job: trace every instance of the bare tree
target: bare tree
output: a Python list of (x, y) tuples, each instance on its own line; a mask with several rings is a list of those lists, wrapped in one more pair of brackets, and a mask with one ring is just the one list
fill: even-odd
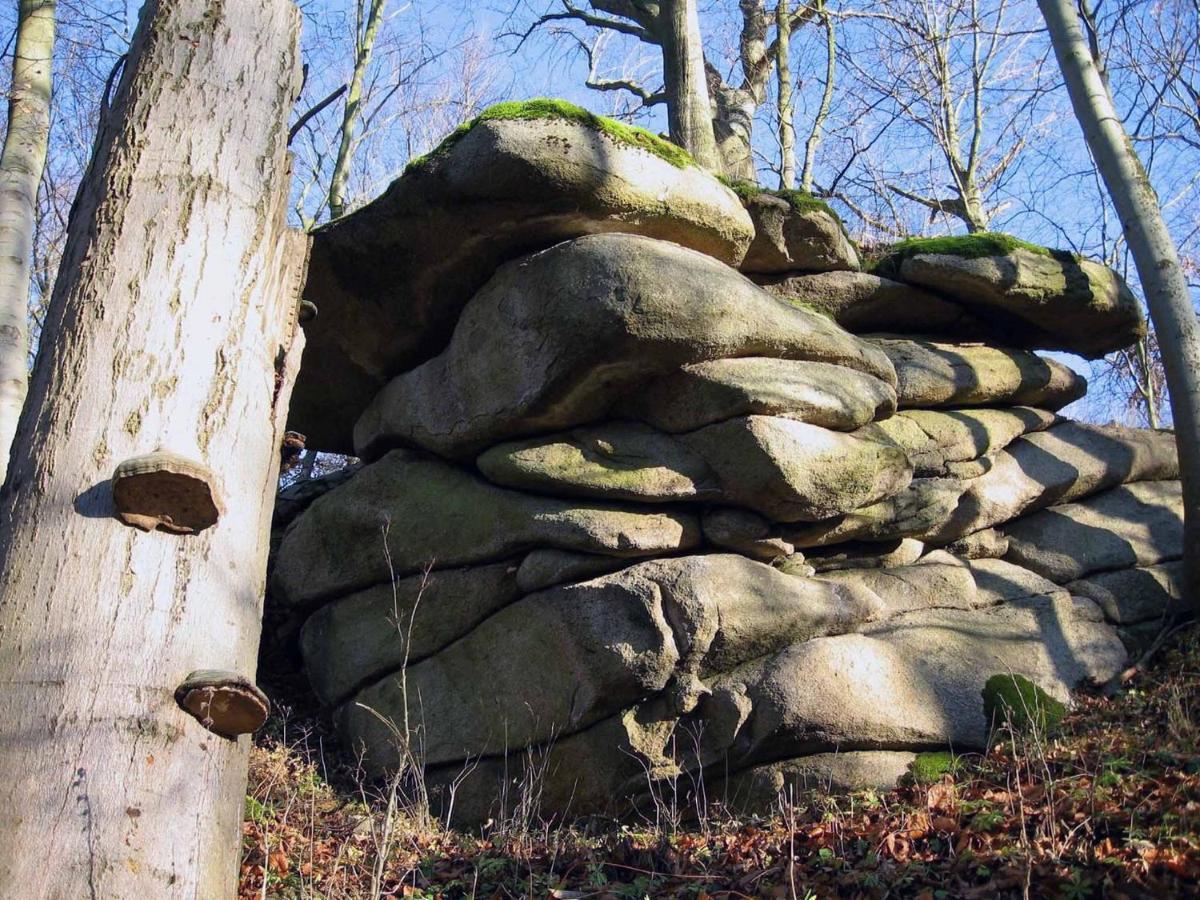
[[(753, 132), (756, 112), (765, 100), (779, 50), (778, 32), (772, 37), (772, 29), (783, 15), (788, 35), (813, 17), (814, 6), (801, 2), (782, 11), (775, 7), (768, 9), (764, 0), (739, 0), (737, 50), (736, 55), (738, 76), (728, 81), (707, 54), (704, 59), (713, 131), (720, 159), (719, 171), (732, 178), (754, 180)], [(591, 30), (612, 32), (658, 48), (663, 54), (664, 88), (650, 88), (628, 76), (601, 77), (596, 45), (576, 40), (589, 53), (590, 73), (586, 86), (599, 91), (626, 91), (638, 98), (644, 107), (673, 103), (671, 86), (666, 75), (674, 42), (668, 10), (656, 0), (594, 0), (584, 9), (570, 0), (559, 0), (561, 5), (539, 17), (520, 36), (524, 41), (535, 29), (564, 22), (581, 24)]]
[(1188, 591), (1193, 608), (1200, 611), (1200, 327), (1174, 242), (1161, 213), (1158, 198), (1119, 117), (1088, 42), (1084, 38), (1075, 6), (1068, 0), (1038, 0), (1079, 124), (1114, 204), (1135, 261), (1160, 344), (1170, 393), (1184, 492), (1185, 529), (1183, 554)]
[(837, 43), (834, 19), (829, 10), (825, 0), (815, 0), (813, 7), (825, 33), (826, 68), (821, 99), (806, 142), (803, 166), (801, 174), (801, 189), (807, 193), (812, 193), (817, 149), (821, 141), (823, 128), (831, 109), (835, 82)]
[[(221, 5), (207, 0), (148, 0), (75, 207), (0, 505), (0, 705), (8, 738), (0, 749), (0, 796), (11, 814), (0, 832), (0, 885), (7, 896), (221, 898), (233, 895), (249, 742), (214, 735), (215, 706), (197, 722), (178, 706), (173, 693), (194, 669), (226, 670), (252, 679), (258, 641), (269, 523), (285, 415), (301, 340), (293, 341), (306, 238), (287, 231), (286, 118), (298, 87), (296, 56), (299, 16), (290, 0)], [(199, 494), (178, 508), (163, 506), (163, 493), (123, 509), (128, 521), (168, 528), (147, 533), (119, 521), (110, 477), (116, 464), (133, 459), (125, 474), (159, 472), (159, 487), (183, 480), (198, 492), (215, 494), (216, 525), (194, 520)]]
[(27, 391), (29, 343), (27, 320), (38, 191), (45, 164), (49, 142), (53, 52), (55, 33), (55, 0), (20, 0), (6, 131), (0, 162), (0, 480), (8, 468), (10, 448)]
[(788, 190), (795, 188), (795, 138), (793, 89), (790, 65), (791, 47), (790, 41), (791, 25), (786, 0), (779, 0), (776, 6), (777, 51), (775, 56), (777, 79), (777, 103), (779, 123), (780, 158), (780, 188)]
[[(844, 10), (838, 13), (844, 20), (858, 20), (868, 25), (872, 39), (869, 52), (846, 53), (845, 58), (855, 75), (856, 84), (872, 106), (891, 106), (897, 117), (925, 134), (934, 156), (919, 169), (897, 170), (882, 180), (887, 190), (926, 209), (930, 216), (945, 215), (961, 221), (970, 232), (986, 231), (997, 207), (990, 199), (1030, 139), (1029, 107), (1039, 93), (1036, 63), (1021, 65), (1021, 51), (1029, 36), (1029, 29), (1017, 26), (1009, 30), (1009, 0), (883, 0), (864, 10)], [(924, 190), (914, 185), (922, 180), (929, 186)]]

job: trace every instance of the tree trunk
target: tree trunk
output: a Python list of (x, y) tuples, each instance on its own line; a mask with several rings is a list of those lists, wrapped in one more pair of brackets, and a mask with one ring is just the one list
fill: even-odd
[(776, 7), (777, 41), (776, 61), (779, 127), (781, 154), (780, 188), (788, 190), (795, 188), (795, 143), (794, 110), (790, 69), (790, 17), (788, 0), (779, 0)]
[(713, 129), (712, 113), (706, 77), (696, 0), (666, 0), (663, 14), (666, 18), (662, 45), (665, 88), (667, 96), (670, 139), (689, 152), (700, 166), (712, 172), (722, 172)]
[(6, 135), (0, 161), (0, 481), (7, 470), (11, 445), (27, 390), (29, 343), (27, 318), (36, 198), (46, 158), (49, 137), (53, 47), (55, 31), (55, 0), (20, 0)]
[(361, 110), (363, 81), (371, 60), (387, 0), (358, 0), (359, 21), (356, 31), (355, 64), (346, 97), (340, 134), (339, 148), (331, 178), (328, 200), (331, 218), (338, 218), (345, 214), (347, 204), (346, 191), (350, 166), (357, 141), (357, 133)]
[[(221, 668), (254, 678), (269, 529), (286, 409), (301, 345), (295, 317), (308, 239), (285, 228), (288, 192), (287, 117), (298, 88), (297, 41), (301, 17), (291, 1), (147, 0), (124, 72), (73, 209), (64, 253), (0, 505), (0, 707), (4, 738), (0, 746), (0, 895), (34, 898), (229, 898), (235, 891), (249, 738), (219, 738), (178, 707), (172, 692), (193, 670)], [(210, 468), (224, 508), (216, 525), (194, 534), (138, 531), (115, 518), (110, 476), (117, 464), (162, 447)]]
[(1074, 110), (1115, 207), (1134, 258), (1160, 346), (1171, 403), (1184, 492), (1185, 526), (1183, 555), (1188, 595), (1194, 611), (1200, 611), (1200, 328), (1173, 240), (1161, 215), (1157, 197), (1127, 135), (1081, 31), (1071, 0), (1038, 0), (1068, 89)]
[(817, 113), (814, 117), (811, 130), (805, 144), (804, 161), (801, 176), (801, 189), (808, 194), (812, 192), (817, 147), (821, 141), (823, 127), (831, 108), (836, 72), (836, 34), (834, 21), (823, 0), (819, 0), (814, 5), (826, 34), (826, 73), (822, 96)]

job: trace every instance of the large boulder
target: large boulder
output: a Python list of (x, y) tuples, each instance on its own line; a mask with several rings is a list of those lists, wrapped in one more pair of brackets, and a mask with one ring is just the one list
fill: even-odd
[(392, 380), (376, 397), (355, 426), (358, 454), (371, 458), (398, 444), (418, 445), (445, 456), (465, 457), (501, 440), (561, 429), (598, 420), (620, 398), (652, 380), (688, 364), (727, 357), (762, 356), (833, 363), (871, 374), (890, 384), (895, 376), (890, 362), (878, 348), (849, 334), (825, 317), (787, 306), (712, 258), (669, 243), (638, 236), (610, 234), (578, 238), (503, 267), (464, 309), (449, 345), (439, 356)]
[(980, 319), (986, 319), (1003, 328), (1017, 346), (1070, 351), (1092, 359), (1130, 345), (1145, 334), (1145, 324), (1137, 300), (1119, 275), (1102, 264), (1065, 253), (1015, 246), (1003, 253), (982, 255), (939, 252), (911, 252), (917, 248), (910, 245), (899, 264), (884, 267), (896, 269), (900, 280), (945, 294), (965, 306)]
[(1183, 552), (1183, 502), (1181, 484), (1176, 481), (1148, 481), (1124, 485), (1077, 502), (1054, 506), (1008, 524), (1003, 528), (1010, 544), (1006, 558), (1057, 583), (1075, 581), (1093, 573), (1153, 564), (1181, 557)]
[(1056, 360), (1044, 359), (1030, 352), (975, 343), (957, 344), (933, 341), (880, 337), (874, 341), (888, 356), (896, 369), (898, 402), (901, 409), (997, 405), (1021, 405), (1055, 411), (1085, 395), (1087, 380)]
[(839, 219), (824, 203), (795, 191), (774, 194), (766, 191), (757, 191), (742, 197), (754, 226), (754, 239), (741, 264), (741, 270), (746, 273), (817, 272), (859, 269), (858, 256)]
[(648, 384), (619, 401), (612, 414), (639, 420), (671, 433), (685, 432), (738, 416), (753, 415), (781, 416), (836, 430), (849, 431), (890, 415), (896, 410), (896, 394), (891, 385), (865, 372), (826, 363), (774, 358), (744, 357), (715, 360), (687, 365)]
[(740, 262), (754, 233), (750, 218), (733, 192), (688, 160), (685, 153), (645, 133), (560, 103), (536, 101), (491, 109), (419, 164), (410, 167), (380, 198), (314, 232), (305, 297), (320, 313), (307, 327), (303, 366), (292, 397), (289, 422), (309, 438), (310, 447), (349, 452), (353, 422), (389, 378), (437, 354), (445, 344), (464, 305), (503, 262), (584, 234), (624, 231), (678, 243), (734, 266)]
[(882, 613), (875, 595), (851, 585), (796, 578), (736, 555), (712, 555), (648, 561), (609, 575), (532, 594), (500, 610), (460, 640), (398, 676), (388, 676), (361, 691), (338, 713), (352, 742), (362, 741), (371, 752), (372, 770), (395, 761), (391, 727), (404, 722), (420, 723), (424, 759), (432, 766), (566, 737), (648, 696), (667, 689), (679, 714), (693, 709), (705, 690), (699, 680), (817, 635), (844, 633)]
[(602, 503), (578, 503), (502, 489), (454, 466), (408, 451), (396, 450), (363, 469), (346, 484), (315, 501), (285, 532), (277, 556), (274, 575), (275, 595), (286, 605), (305, 606), (433, 567), (443, 568), (496, 561), (539, 546), (632, 559), (695, 548), (701, 537), (697, 518), (672, 510), (637, 509)]

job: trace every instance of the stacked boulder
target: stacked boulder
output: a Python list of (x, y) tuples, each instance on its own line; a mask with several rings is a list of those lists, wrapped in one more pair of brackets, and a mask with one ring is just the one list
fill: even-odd
[(989, 734), (980, 691), (993, 674), (1020, 674), (1060, 701), (1081, 682), (1109, 680), (1127, 661), (1122, 632), (1159, 620), (1179, 591), (1182, 503), (1172, 434), (1068, 422), (1057, 411), (1085, 393), (1084, 379), (1035, 348), (1095, 356), (1136, 341), (1144, 326), (1131, 293), (1106, 267), (997, 236), (900, 244), (866, 271), (833, 213), (809, 198), (727, 188), (648, 134), (620, 129), (561, 104), (507, 105), (475, 122), (393, 184), (384, 197), (316, 235), (307, 298), (319, 308), (298, 389), (299, 428), (353, 446), (367, 464), (292, 516), (275, 555), (272, 603), (304, 619), (299, 642), (311, 686), (375, 773), (395, 768), (414, 747), (433, 795), (465, 823), (502, 815), (523, 781), (551, 814), (617, 812), (657, 792), (703, 785), (708, 797), (752, 803), (791, 783), (853, 788), (894, 783), (920, 751), (982, 748)]

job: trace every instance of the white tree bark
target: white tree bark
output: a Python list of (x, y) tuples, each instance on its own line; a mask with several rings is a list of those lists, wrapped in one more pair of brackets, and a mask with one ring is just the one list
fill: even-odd
[(1077, 119), (1118, 214), (1136, 265), (1160, 346), (1171, 403), (1184, 492), (1185, 518), (1184, 562), (1192, 608), (1200, 612), (1200, 328), (1173, 239), (1161, 215), (1158, 200), (1126, 132), (1080, 28), (1074, 4), (1068, 0), (1039, 0)]
[[(0, 897), (49, 898), (228, 898), (235, 892), (248, 740), (217, 737), (177, 707), (172, 691), (194, 669), (225, 669), (254, 678), (270, 516), (286, 409), (302, 340), (294, 322), (308, 241), (285, 227), (288, 190), (287, 117), (298, 87), (296, 49), (300, 20), (292, 0), (147, 0), (119, 87), (73, 210), (65, 251), (0, 503), (0, 722)], [(114, 519), (109, 478), (117, 463), (161, 447), (209, 466), (225, 504), (218, 524), (193, 536), (137, 531)]]
[(20, 0), (6, 135), (0, 161), (0, 481), (7, 470), (10, 448), (27, 390), (29, 342), (27, 319), (36, 199), (48, 148), (52, 78), (52, 59), (55, 30), (55, 0)]
[(662, 46), (663, 52), (665, 89), (668, 97), (668, 119), (671, 140), (688, 151), (702, 168), (718, 173), (723, 171), (713, 130), (712, 109), (708, 91), (696, 0), (664, 0), (667, 25)]

